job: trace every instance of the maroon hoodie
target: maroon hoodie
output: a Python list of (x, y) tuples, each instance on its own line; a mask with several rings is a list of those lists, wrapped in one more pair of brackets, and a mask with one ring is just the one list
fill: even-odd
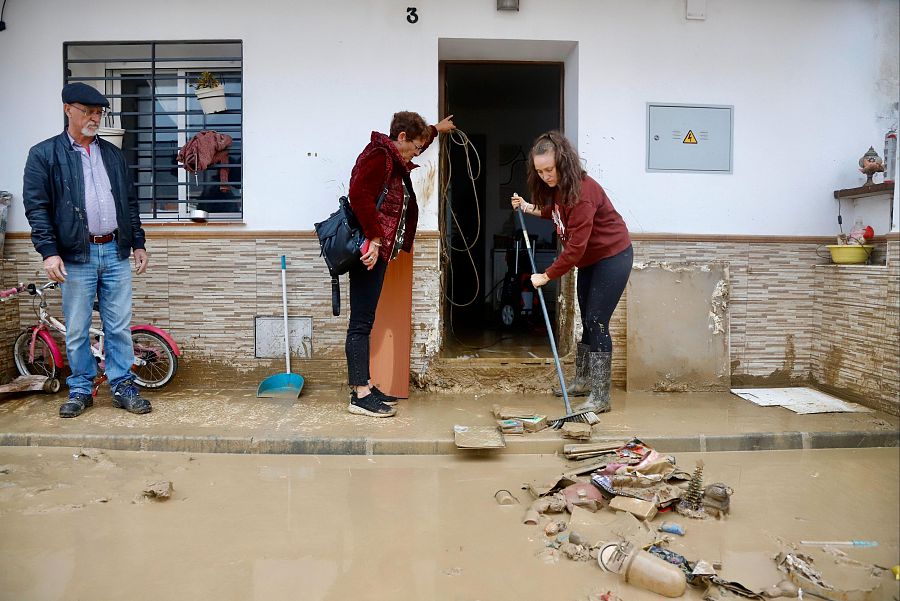
[[(370, 142), (358, 157), (350, 177), (349, 201), (367, 239), (382, 238), (378, 259), (388, 261), (391, 255), (403, 205), (404, 191), (403, 177), (417, 167), (414, 163), (405, 161), (391, 139), (382, 133), (372, 131)], [(415, 193), (411, 189), (406, 214), (406, 227), (401, 250), (411, 252), (416, 231), (418, 215), (418, 208)], [(387, 191), (380, 210), (376, 210), (376, 203), (385, 186)], [(437, 130), (431, 125), (431, 138), (422, 148), (427, 148), (437, 135)]]
[(602, 187), (589, 176), (584, 176), (577, 202), (569, 208), (551, 201), (542, 208), (542, 218), (554, 220), (559, 238), (563, 244), (563, 250), (551, 266), (544, 272), (549, 279), (559, 278), (574, 267), (586, 267), (602, 259), (613, 256), (627, 249), (631, 244), (630, 236), (624, 221), (614, 207)]

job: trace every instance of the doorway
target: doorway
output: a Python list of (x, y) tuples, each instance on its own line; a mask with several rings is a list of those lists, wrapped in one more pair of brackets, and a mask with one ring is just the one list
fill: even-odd
[[(530, 284), (531, 266), (516, 215), (512, 212), (509, 199), (514, 192), (529, 198), (526, 182), (526, 159), (534, 138), (546, 131), (563, 128), (563, 97), (564, 67), (562, 62), (501, 62), (441, 61), (442, 114), (453, 114), (455, 124), (466, 135), (452, 138), (443, 157), (440, 227), (444, 252), (442, 259), (444, 342), (441, 357), (551, 357), (544, 319), (537, 296)], [(556, 256), (557, 240), (552, 221), (526, 216), (526, 225), (539, 272), (549, 266)], [(556, 324), (557, 280), (543, 288), (551, 324)]]

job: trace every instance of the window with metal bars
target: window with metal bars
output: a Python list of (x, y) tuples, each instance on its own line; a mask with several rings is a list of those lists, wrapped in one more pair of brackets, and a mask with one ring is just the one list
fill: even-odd
[[(66, 42), (63, 47), (64, 83), (80, 81), (97, 88), (110, 99), (111, 109), (101, 126), (101, 136), (115, 143), (117, 137), (133, 175), (143, 221), (243, 220), (242, 187), (242, 42), (238, 40)], [(177, 160), (178, 150), (201, 131), (212, 131), (229, 136), (232, 143), (218, 156), (220, 160), (195, 173), (189, 173)], [(206, 114), (194, 92), (198, 76), (207, 70), (224, 86), (226, 110)]]

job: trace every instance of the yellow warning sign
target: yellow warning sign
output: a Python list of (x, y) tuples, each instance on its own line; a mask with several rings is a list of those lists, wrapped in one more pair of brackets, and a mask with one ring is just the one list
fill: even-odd
[(693, 133), (691, 129), (689, 131), (683, 140), (684, 145), (685, 144), (696, 144), (698, 143), (697, 139)]

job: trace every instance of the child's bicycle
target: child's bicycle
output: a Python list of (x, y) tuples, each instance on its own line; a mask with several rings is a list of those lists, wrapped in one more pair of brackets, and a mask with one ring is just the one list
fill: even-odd
[[(26, 291), (40, 301), (34, 309), (39, 322), (18, 335), (14, 344), (14, 360), (20, 375), (41, 375), (52, 379), (57, 378), (64, 365), (63, 354), (51, 334), (51, 330), (65, 335), (66, 329), (64, 324), (50, 314), (47, 307), (46, 293), (59, 287), (59, 283), (51, 281), (39, 286), (35, 284), (21, 284), (9, 290), (0, 290), (0, 301), (6, 301)], [(180, 350), (171, 335), (156, 326), (145, 324), (131, 327), (135, 358), (132, 370), (135, 375), (135, 384), (145, 388), (159, 388), (170, 382), (177, 371)], [(98, 363), (99, 373), (94, 382), (92, 393), (96, 396), (98, 388), (107, 378), (105, 374), (104, 336), (102, 330), (91, 327), (90, 332), (92, 338), (91, 351)], [(93, 310), (99, 310), (96, 301)]]

